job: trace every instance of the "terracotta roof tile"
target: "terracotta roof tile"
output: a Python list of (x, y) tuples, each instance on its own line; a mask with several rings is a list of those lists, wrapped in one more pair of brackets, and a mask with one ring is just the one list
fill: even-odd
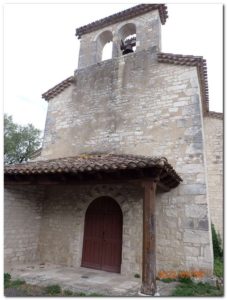
[(137, 16), (146, 13), (146, 12), (158, 9), (159, 11), (160, 19), (162, 24), (165, 24), (166, 20), (168, 17), (167, 6), (164, 4), (140, 4), (138, 5), (120, 12), (107, 17), (91, 23), (87, 25), (80, 27), (76, 29), (76, 35), (79, 39), (83, 35), (91, 32), (105, 27), (121, 21), (123, 21)]
[(158, 53), (158, 62), (163, 63), (168, 63), (178, 65), (195, 66), (197, 67), (200, 83), (202, 102), (203, 112), (205, 116), (209, 111), (209, 97), (208, 88), (207, 71), (206, 60), (202, 58), (204, 57), (199, 56), (185, 55), (176, 54), (168, 53)]
[(61, 82), (62, 83), (57, 84), (57, 85), (50, 89), (46, 92), (42, 94), (42, 98), (46, 99), (44, 100), (49, 100), (53, 98), (57, 95), (61, 93), (61, 92), (72, 84), (74, 83), (74, 76), (71, 76), (69, 77)]
[(4, 174), (9, 176), (21, 175), (54, 174), (65, 174), (67, 173), (74, 174), (94, 172), (113, 172), (123, 170), (137, 170), (159, 168), (163, 170), (162, 175), (162, 180), (172, 187), (177, 186), (182, 180), (173, 168), (164, 157), (150, 157), (134, 155), (99, 154), (89, 155), (85, 154), (75, 157), (63, 158), (30, 162), (19, 164), (5, 166)]

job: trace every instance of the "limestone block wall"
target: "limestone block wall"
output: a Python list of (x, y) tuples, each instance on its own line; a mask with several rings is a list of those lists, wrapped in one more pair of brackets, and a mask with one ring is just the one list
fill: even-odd
[(223, 240), (223, 216), (224, 212), (223, 193), (223, 120), (211, 117), (205, 117), (204, 120), (204, 127), (206, 146), (207, 175), (208, 185), (209, 201), (210, 207), (211, 219), (216, 229), (219, 233)]
[(43, 216), (40, 234), (40, 244), (41, 262), (46, 262), (75, 267), (81, 266), (84, 226), (85, 215), (87, 208), (92, 201), (98, 197), (103, 196), (110, 196), (118, 202), (122, 210), (123, 216), (123, 237), (121, 274), (130, 274), (141, 273), (142, 263), (142, 195), (141, 190), (133, 186), (109, 185), (85, 186), (65, 186), (54, 186), (48, 189), (47, 197), (43, 204)]
[(159, 268), (175, 268), (179, 269), (192, 268), (200, 268), (212, 272), (213, 262), (206, 176), (204, 136), (200, 92), (196, 67), (174, 65), (158, 63), (154, 49), (148, 49), (110, 60), (76, 71), (75, 75), (76, 83), (61, 94), (49, 101), (46, 127), (42, 155), (43, 159), (77, 155), (82, 153), (107, 152), (144, 155), (149, 156), (165, 156), (184, 180), (177, 189), (165, 194), (160, 194), (157, 211), (158, 219), (158, 239), (159, 247), (157, 251)]
[(38, 248), (39, 238), (39, 234), (42, 211), (42, 201), (44, 194), (42, 187), (28, 186), (6, 186), (4, 197), (4, 245), (5, 267), (5, 272), (9, 266), (20, 263), (27, 263), (39, 261), (39, 252)]

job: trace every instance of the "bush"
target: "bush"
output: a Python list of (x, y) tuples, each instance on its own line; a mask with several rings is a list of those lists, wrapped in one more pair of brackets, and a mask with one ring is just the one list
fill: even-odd
[(4, 273), (4, 288), (5, 288), (9, 287), (11, 278), (11, 275), (8, 273)]
[(73, 292), (69, 290), (64, 290), (63, 294), (65, 295), (63, 296), (73, 296)]
[(25, 282), (25, 281), (18, 279), (10, 282), (10, 287), (15, 288), (16, 288), (26, 283)]
[(49, 285), (51, 286), (47, 286), (45, 289), (46, 293), (49, 295), (57, 295), (61, 293), (61, 287), (58, 285)]
[(214, 287), (207, 283), (199, 283), (190, 282), (186, 283), (182, 283), (176, 287), (172, 293), (172, 296), (181, 296), (185, 297), (196, 296), (200, 297), (203, 296), (223, 296), (223, 290), (218, 288)]
[(181, 277), (180, 279), (179, 277), (179, 282), (188, 284), (192, 283), (192, 279), (189, 277)]
[(176, 281), (176, 279), (172, 278), (164, 278), (160, 280), (163, 282), (168, 283)]
[(211, 224), (212, 233), (212, 237), (213, 247), (214, 258), (222, 258), (223, 256), (223, 252), (221, 244), (221, 239), (219, 233), (218, 235), (215, 229), (214, 224)]
[(218, 277), (223, 277), (224, 275), (224, 266), (223, 259), (221, 258), (215, 258), (214, 261), (214, 274)]

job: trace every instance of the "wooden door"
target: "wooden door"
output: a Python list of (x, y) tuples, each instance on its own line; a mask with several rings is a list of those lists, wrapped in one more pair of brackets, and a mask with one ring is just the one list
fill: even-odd
[(102, 197), (93, 201), (89, 206), (86, 213), (85, 218), (85, 223), (83, 247), (82, 266), (91, 268), (120, 273), (121, 260), (122, 244), (122, 212), (119, 206), (116, 201), (111, 198), (107, 197)]

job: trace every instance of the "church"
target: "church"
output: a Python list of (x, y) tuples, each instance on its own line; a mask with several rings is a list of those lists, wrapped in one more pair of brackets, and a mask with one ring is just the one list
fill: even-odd
[[(156, 289), (156, 276), (159, 271), (201, 271), (208, 275), (213, 274), (213, 256), (211, 232), (211, 222), (222, 237), (223, 228), (223, 114), (209, 111), (209, 101), (206, 60), (200, 56), (163, 53), (161, 47), (161, 28), (166, 22), (168, 17), (167, 6), (163, 4), (141, 4), (76, 29), (76, 35), (80, 41), (80, 48), (78, 66), (73, 75), (48, 90), (42, 96), (48, 103), (48, 107), (43, 144), (38, 157), (26, 163), (6, 166), (4, 171), (5, 189), (5, 243), (5, 271), (15, 264), (46, 263), (75, 267), (91, 268), (126, 275), (141, 274), (141, 293), (154, 296)], [(102, 60), (103, 49), (107, 43), (112, 43), (112, 59)]]

